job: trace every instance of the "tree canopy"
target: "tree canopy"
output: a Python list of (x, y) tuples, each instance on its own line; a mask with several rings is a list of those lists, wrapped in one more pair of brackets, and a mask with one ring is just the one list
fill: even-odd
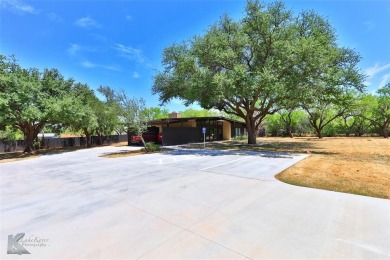
[(148, 119), (148, 121), (160, 119), (164, 118), (168, 118), (169, 117), (169, 113), (168, 109), (163, 109), (159, 107), (149, 107), (151, 108), (146, 108), (145, 111), (146, 115)]
[(187, 109), (181, 112), (180, 113), (181, 117), (207, 117), (220, 116), (220, 115), (219, 111), (215, 110), (211, 110), (203, 109), (201, 110), (193, 109), (189, 108), (191, 109)]
[(383, 87), (378, 89), (377, 96), (367, 94), (362, 97), (359, 102), (360, 110), (359, 116), (369, 121), (380, 128), (381, 133), (384, 138), (388, 138), (389, 135), (388, 132), (390, 124), (390, 83), (388, 83)]
[(13, 58), (9, 59), (0, 55), (0, 120), (1, 128), (8, 126), (21, 130), (24, 134), (26, 142), (25, 152), (30, 152), (33, 147), (33, 142), (39, 132), (43, 129), (46, 124), (53, 124), (59, 122), (64, 114), (64, 108), (67, 107), (67, 100), (63, 98), (70, 92), (73, 83), (73, 79), (65, 79), (57, 69), (46, 69), (41, 73), (37, 68), (24, 69), (19, 66)]
[(145, 105), (143, 100), (131, 99), (124, 93), (118, 94), (109, 87), (100, 87), (99, 91), (106, 97), (104, 101), (97, 98), (94, 92), (87, 84), (77, 83), (72, 79), (65, 79), (57, 69), (47, 69), (40, 71), (35, 68), (24, 69), (19, 66), (13, 57), (8, 58), (0, 55), (0, 139), (14, 139), (19, 132), (23, 133), (26, 143), (24, 152), (30, 152), (34, 147), (34, 142), (41, 131), (46, 127), (67, 129), (84, 134), (87, 140), (86, 144), (90, 147), (90, 136), (95, 135), (100, 137), (111, 134), (115, 131), (119, 133), (130, 128), (137, 132), (142, 131), (146, 121), (143, 112)]
[(186, 105), (196, 102), (206, 109), (215, 108), (237, 116), (245, 120), (248, 133), (248, 143), (256, 143), (257, 130), (265, 117), (283, 108), (283, 101), (287, 99), (305, 100), (311, 97), (309, 89), (323, 87), (329, 94), (338, 93), (339, 88), (360, 87), (356, 85), (361, 78), (356, 65), (359, 58), (354, 51), (338, 46), (333, 28), (325, 19), (313, 12), (303, 12), (295, 17), (281, 2), (261, 4), (257, 1), (249, 1), (246, 8), (246, 15), (242, 20), (236, 21), (226, 15), (208, 29), (204, 35), (198, 35), (180, 44), (174, 44), (164, 49), (162, 63), (165, 68), (154, 76), (153, 93), (159, 94), (161, 103), (169, 102), (173, 98), (183, 99)]

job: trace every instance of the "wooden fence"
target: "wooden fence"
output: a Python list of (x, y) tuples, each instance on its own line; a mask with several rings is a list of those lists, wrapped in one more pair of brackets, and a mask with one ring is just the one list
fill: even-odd
[[(73, 137), (69, 138), (54, 138), (38, 139), (39, 143), (39, 149), (63, 148), (68, 147), (75, 147), (86, 146), (86, 137)], [(114, 143), (124, 142), (127, 141), (127, 135), (112, 135), (108, 136), (91, 136), (91, 146), (106, 145)], [(0, 152), (8, 152), (23, 151), (25, 146), (25, 140), (18, 140), (16, 141), (0, 141)]]

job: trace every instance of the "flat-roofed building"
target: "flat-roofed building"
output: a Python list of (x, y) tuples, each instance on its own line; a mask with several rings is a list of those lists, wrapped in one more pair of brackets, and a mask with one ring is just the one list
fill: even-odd
[(197, 117), (181, 118), (179, 114), (175, 113), (175, 115), (169, 118), (154, 120), (149, 123), (153, 127), (158, 127), (161, 134), (162, 132), (162, 139), (163, 145), (175, 145), (188, 143), (201, 142), (203, 141), (203, 133), (202, 129), (206, 127), (205, 139), (207, 141), (230, 140), (235, 137), (241, 135), (247, 135), (245, 123), (227, 118), (223, 117)]

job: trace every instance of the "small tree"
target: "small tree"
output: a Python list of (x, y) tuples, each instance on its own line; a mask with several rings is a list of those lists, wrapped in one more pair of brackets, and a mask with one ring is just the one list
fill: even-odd
[(118, 116), (117, 106), (113, 105), (113, 103), (109, 102), (104, 102), (100, 100), (97, 101), (99, 102), (95, 102), (93, 107), (95, 112), (97, 116), (97, 124), (96, 133), (99, 137), (99, 141), (101, 144), (102, 140), (102, 136), (109, 135), (113, 134), (113, 132), (121, 133), (119, 115)]
[(66, 110), (65, 116), (63, 117), (63, 121), (65, 125), (71, 128), (76, 131), (81, 131), (85, 135), (86, 139), (86, 146), (89, 147), (91, 146), (91, 137), (95, 132), (98, 126), (98, 120), (99, 114), (97, 114), (96, 107), (100, 101), (96, 97), (93, 91), (89, 88), (87, 84), (76, 83), (73, 87), (67, 99), (67, 102), (64, 107)]
[(283, 136), (284, 134), (284, 127), (280, 119), (280, 114), (276, 113), (276, 114), (266, 116), (265, 123), (266, 131), (267, 135), (272, 136)]
[(275, 136), (289, 136), (291, 139), (294, 135), (294, 133), (300, 135), (309, 133), (311, 127), (307, 119), (307, 113), (300, 109), (295, 110), (290, 108), (291, 109), (283, 109), (272, 115), (267, 116), (266, 121), (266, 131), (268, 135)]
[(314, 129), (318, 138), (323, 138), (323, 129), (327, 126), (333, 121), (344, 113), (347, 108), (343, 106), (337, 106), (324, 102), (319, 102), (315, 105), (311, 105), (310, 107), (303, 106), (304, 110), (308, 113), (308, 117), (310, 124)]
[(284, 127), (286, 132), (290, 138), (293, 138), (293, 132), (298, 123), (299, 118), (298, 116), (298, 112), (296, 109), (292, 108), (289, 108), (281, 110), (277, 113), (280, 115), (280, 120)]
[(169, 114), (169, 113), (168, 109), (162, 109), (158, 107), (150, 107), (145, 109), (145, 112), (149, 121), (154, 120), (165, 118), (168, 118)]
[(364, 77), (357, 71), (355, 67), (360, 58), (348, 50), (341, 50), (349, 53), (345, 58), (341, 58), (342, 53), (333, 54), (335, 57), (326, 57), (337, 62), (348, 62), (344, 69), (337, 70), (330, 68), (324, 68), (320, 76), (308, 84), (312, 86), (307, 91), (301, 101), (301, 107), (307, 112), (310, 124), (315, 130), (317, 137), (322, 138), (322, 130), (333, 121), (350, 111), (355, 105), (356, 93), (355, 88), (361, 91), (365, 88), (362, 84)]
[(124, 127), (124, 128), (128, 135), (128, 144), (131, 145), (131, 135), (135, 135), (140, 136), (142, 142), (145, 148), (146, 145), (142, 135), (147, 129), (148, 125), (148, 114), (145, 106), (145, 102), (141, 97), (140, 99), (134, 98), (130, 98), (122, 91), (116, 95), (116, 97), (120, 106), (120, 119)]
[(296, 134), (300, 136), (305, 135), (310, 135), (313, 133), (312, 128), (309, 121), (306, 113), (302, 110), (298, 110), (297, 113), (297, 123), (295, 129)]
[(390, 124), (390, 82), (381, 88), (377, 91), (378, 96), (370, 95), (364, 95), (361, 101), (360, 105), (366, 113), (359, 114), (364, 118), (380, 128), (381, 134), (384, 138), (388, 138), (389, 136), (388, 132)]
[(4, 126), (6, 127), (2, 130), (0, 130), (0, 141), (10, 141), (21, 140), (23, 137), (23, 132), (19, 131), (21, 130), (16, 130), (10, 126)]
[(200, 110), (194, 109), (186, 109), (185, 111), (181, 112), (181, 116), (184, 117), (209, 117), (218, 116), (221, 114), (216, 110), (212, 110), (204, 109)]
[[(346, 113), (347, 114), (342, 115), (339, 121), (338, 120), (338, 125), (341, 132), (347, 136), (350, 136), (350, 134), (354, 134), (356, 136), (361, 136), (367, 132), (371, 124), (370, 121), (354, 113), (357, 113), (356, 108), (354, 111)], [(358, 111), (360, 112), (358, 113), (362, 112), (364, 111)]]
[(110, 132), (115, 131), (119, 135), (125, 131), (123, 125), (119, 119), (121, 108), (116, 98), (116, 94), (114, 90), (113, 90), (108, 86), (99, 86), (98, 91), (105, 97), (104, 106), (100, 109), (104, 110), (100, 112), (104, 115), (98, 119), (99, 129), (100, 132)]

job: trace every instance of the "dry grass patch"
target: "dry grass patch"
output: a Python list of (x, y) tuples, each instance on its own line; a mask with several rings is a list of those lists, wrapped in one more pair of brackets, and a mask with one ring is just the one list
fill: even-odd
[[(210, 143), (206, 144), (206, 148), (211, 149), (222, 149), (241, 150), (264, 151), (299, 153), (310, 153), (310, 156), (275, 176), (278, 180), (295, 185), (363, 195), (381, 198), (390, 199), (390, 139), (386, 139), (377, 137), (348, 137), (326, 138), (320, 139), (313, 137), (283, 138), (275, 138), (267, 137), (265, 138), (258, 138), (258, 145), (247, 145), (243, 142), (236, 141), (220, 143)], [(202, 148), (203, 144), (188, 145), (189, 148)]]
[(150, 153), (154, 153), (159, 152), (164, 150), (159, 147), (161, 146), (154, 143), (148, 142), (150, 143), (146, 143), (145, 148), (143, 148), (140, 150), (135, 150), (130, 151), (128, 150), (111, 153), (106, 154), (99, 157), (110, 158), (115, 158), (131, 156), (145, 154)]
[(143, 150), (136, 150), (134, 151), (127, 151), (112, 153), (108, 153), (100, 156), (98, 157), (109, 158), (118, 158), (132, 156), (140, 155), (149, 153)]
[(124, 157), (141, 155), (146, 154), (157, 153), (167, 151), (167, 149), (161, 149), (157, 151), (146, 151), (144, 148), (140, 150), (126, 151), (124, 151), (112, 153), (108, 153), (100, 156), (98, 157), (109, 158), (119, 158)]
[(39, 154), (34, 153), (34, 152), (27, 154), (20, 152), (9, 152), (7, 153), (0, 153), (0, 163), (3, 163), (16, 161), (30, 159), (35, 158), (39, 156)]
[(60, 148), (44, 149), (32, 151), (31, 153), (24, 153), (20, 151), (18, 152), (10, 152), (0, 153), (0, 163), (2, 163), (16, 161), (35, 158), (44, 155), (56, 154), (69, 152), (81, 149), (86, 149), (86, 147), (70, 147), (66, 148)]
[[(390, 140), (381, 138), (340, 138), (306, 139), (296, 138), (296, 142), (301, 142), (306, 143), (311, 146), (312, 155), (281, 173), (275, 177), (284, 182), (296, 185), (316, 188), (363, 195), (381, 198), (390, 199)], [(277, 142), (280, 140), (269, 140), (272, 142)]]
[(128, 142), (126, 141), (124, 142), (114, 143), (109, 146), (121, 147), (124, 146), (128, 146)]

